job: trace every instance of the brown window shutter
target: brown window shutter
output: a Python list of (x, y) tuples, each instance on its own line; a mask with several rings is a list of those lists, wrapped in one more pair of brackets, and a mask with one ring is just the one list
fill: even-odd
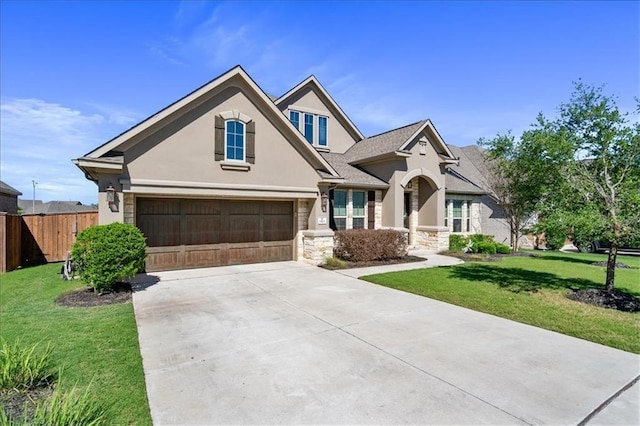
[(224, 120), (221, 116), (217, 115), (215, 117), (215, 128), (214, 132), (215, 148), (215, 161), (222, 161), (225, 157), (224, 153), (225, 145), (224, 141), (225, 139), (225, 124)]
[(251, 121), (246, 124), (246, 160), (248, 163), (255, 164), (255, 121)]

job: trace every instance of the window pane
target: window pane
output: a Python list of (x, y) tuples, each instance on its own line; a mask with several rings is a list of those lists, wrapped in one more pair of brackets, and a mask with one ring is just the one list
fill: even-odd
[(461, 218), (462, 216), (462, 201), (453, 201), (453, 217), (456, 218)]
[(232, 160), (244, 160), (244, 123), (234, 120), (226, 121), (226, 158)]
[(308, 142), (312, 144), (313, 144), (313, 126), (314, 116), (311, 114), (305, 114), (304, 117), (305, 122), (304, 125), (304, 135)]
[(337, 230), (345, 230), (346, 228), (346, 218), (335, 218), (336, 231)]
[(299, 119), (300, 113), (296, 111), (290, 111), (290, 120), (294, 126), (295, 127), (299, 129), (300, 128), (299, 124)]
[(453, 232), (462, 232), (461, 226), (462, 224), (462, 219), (456, 218), (454, 218), (453, 221)]
[(354, 216), (353, 221), (353, 229), (363, 229), (364, 227), (364, 218), (355, 218)]
[(334, 217), (341, 216), (346, 216), (346, 191), (339, 191), (335, 190), (334, 193)]
[(353, 191), (353, 217), (364, 217), (365, 213), (365, 193), (360, 191)]
[(318, 119), (319, 134), (318, 137), (318, 145), (322, 146), (326, 146), (327, 144), (327, 117), (322, 117), (321, 115)]

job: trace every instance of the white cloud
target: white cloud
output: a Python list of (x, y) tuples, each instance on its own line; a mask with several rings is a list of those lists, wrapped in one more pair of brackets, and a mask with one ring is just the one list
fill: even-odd
[(1, 99), (0, 104), (0, 161), (1, 179), (24, 194), (21, 198), (32, 199), (32, 180), (36, 180), (36, 198), (44, 200), (79, 200), (85, 203), (94, 203), (98, 195), (95, 184), (86, 180), (80, 170), (72, 164), (71, 159), (80, 157), (119, 132), (123, 125), (130, 125), (134, 113), (125, 109), (119, 113), (116, 107), (102, 108), (109, 113), (100, 114), (96, 112), (89, 113), (39, 99)]

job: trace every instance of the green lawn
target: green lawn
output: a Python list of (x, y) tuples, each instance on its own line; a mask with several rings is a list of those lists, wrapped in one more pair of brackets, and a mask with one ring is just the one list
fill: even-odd
[(59, 276), (60, 264), (51, 264), (12, 272), (0, 275), (0, 336), (11, 343), (18, 339), (25, 345), (51, 342), (53, 348), (52, 361), (54, 366), (63, 368), (60, 385), (64, 387), (77, 386), (83, 388), (91, 384), (89, 390), (106, 411), (108, 424), (151, 424), (133, 308), (131, 303), (89, 308), (68, 308), (57, 306), (54, 301), (59, 295), (84, 285), (79, 281), (62, 281)]
[[(540, 253), (538, 257), (508, 257), (498, 262), (472, 262), (450, 267), (443, 267), (373, 275), (362, 278), (367, 281), (421, 295), (446, 302), (599, 343), (631, 352), (640, 353), (640, 313), (627, 313), (588, 305), (570, 300), (565, 297), (572, 290), (584, 288), (603, 286), (606, 268), (590, 265), (597, 261), (606, 261), (606, 255), (590, 254), (567, 254), (558, 252)], [(640, 297), (640, 257), (619, 256), (617, 260), (637, 269), (616, 269), (616, 288)]]

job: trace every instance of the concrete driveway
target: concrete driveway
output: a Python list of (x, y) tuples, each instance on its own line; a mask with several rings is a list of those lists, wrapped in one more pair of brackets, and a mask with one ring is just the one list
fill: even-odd
[[(136, 291), (133, 298), (153, 424), (577, 424), (587, 419), (592, 423), (639, 424), (638, 385), (630, 386), (640, 371), (640, 358), (636, 355), (368, 283), (341, 274), (292, 262), (157, 273), (160, 281)], [(601, 413), (592, 416), (603, 404), (612, 401)]]

